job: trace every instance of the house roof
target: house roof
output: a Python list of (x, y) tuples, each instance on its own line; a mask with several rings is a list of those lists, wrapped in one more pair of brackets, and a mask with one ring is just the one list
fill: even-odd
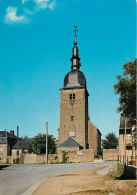
[(6, 136), (7, 134), (6, 133), (8, 132), (6, 131), (0, 131), (0, 137), (8, 137)]
[(69, 137), (69, 138), (59, 145), (58, 148), (73, 148), (77, 147), (80, 148), (84, 148), (79, 144), (71, 137)]
[[(25, 149), (25, 151), (28, 147), (28, 145), (32, 140), (32, 138), (25, 138), (27, 139), (23, 139), (19, 141), (19, 145), (18, 149)], [(11, 148), (13, 149), (17, 149), (17, 143)]]
[(8, 139), (11, 138), (18, 138), (14, 135), (13, 135), (6, 131), (0, 131), (0, 144), (7, 144), (8, 143)]

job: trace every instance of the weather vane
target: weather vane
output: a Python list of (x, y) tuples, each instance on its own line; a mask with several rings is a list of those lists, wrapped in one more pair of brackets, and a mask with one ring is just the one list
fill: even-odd
[(78, 32), (77, 28), (78, 27), (74, 25), (75, 30), (72, 31), (75, 31), (75, 37), (76, 35), (77, 30)]
[[(77, 36), (76, 32), (78, 31), (77, 28), (78, 27), (74, 25), (74, 28), (76, 28), (72, 31), (75, 31), (75, 38), (74, 45), (77, 45)], [(70, 34), (72, 34), (71, 32)]]

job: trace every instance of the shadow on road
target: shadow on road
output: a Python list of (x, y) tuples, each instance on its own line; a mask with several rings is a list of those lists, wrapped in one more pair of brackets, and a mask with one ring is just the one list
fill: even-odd
[(2, 170), (7, 167), (12, 166), (10, 165), (6, 165), (8, 164), (4, 165), (0, 165), (0, 170)]

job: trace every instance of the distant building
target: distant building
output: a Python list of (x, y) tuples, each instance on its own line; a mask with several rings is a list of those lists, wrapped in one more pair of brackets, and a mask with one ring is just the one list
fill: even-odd
[(16, 161), (17, 157), (17, 146), (18, 148), (19, 156), (20, 158), (20, 154), (23, 153), (27, 153), (29, 143), (31, 142), (33, 138), (25, 138), (21, 140), (20, 139), (18, 146), (17, 143), (12, 147), (12, 156), (13, 162)]
[[(77, 38), (75, 34), (75, 39), (73, 49), (71, 61), (72, 63), (71, 67), (71, 71), (67, 74), (66, 75), (64, 79), (64, 84), (62, 89), (60, 89), (61, 94), (60, 101), (60, 124), (58, 142), (58, 148), (65, 147), (70, 147), (66, 145), (69, 144), (74, 140), (80, 148), (87, 149), (94, 149), (94, 154), (96, 155), (100, 153), (101, 149), (101, 133), (97, 127), (93, 125), (93, 123), (89, 120), (88, 103), (88, 98), (89, 94), (87, 89), (86, 80), (86, 79), (83, 73), (79, 70), (81, 65), (78, 51), (77, 42)], [(71, 137), (73, 138), (73, 140), (68, 138)]]
[(17, 136), (14, 135), (14, 130), (11, 130), (10, 133), (5, 130), (6, 131), (0, 131), (0, 164), (3, 163), (8, 163), (8, 156), (11, 156), (11, 152), (12, 148), (17, 142)]
[(126, 127), (126, 133), (125, 130), (125, 117), (121, 116), (120, 120), (119, 135), (119, 155), (122, 161), (126, 160), (125, 159), (125, 152), (127, 157), (131, 159), (132, 154), (133, 156), (132, 151), (132, 129), (131, 125), (129, 125), (128, 121), (129, 121), (127, 118)]

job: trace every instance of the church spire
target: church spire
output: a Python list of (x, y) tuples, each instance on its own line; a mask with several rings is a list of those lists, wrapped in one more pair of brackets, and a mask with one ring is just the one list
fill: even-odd
[(72, 62), (71, 69), (74, 70), (79, 70), (81, 65), (80, 60), (78, 53), (77, 41), (77, 37), (76, 33), (78, 30), (77, 31), (77, 26), (74, 26), (75, 30), (74, 28), (75, 34), (75, 38), (74, 43), (72, 56), (71, 61)]

